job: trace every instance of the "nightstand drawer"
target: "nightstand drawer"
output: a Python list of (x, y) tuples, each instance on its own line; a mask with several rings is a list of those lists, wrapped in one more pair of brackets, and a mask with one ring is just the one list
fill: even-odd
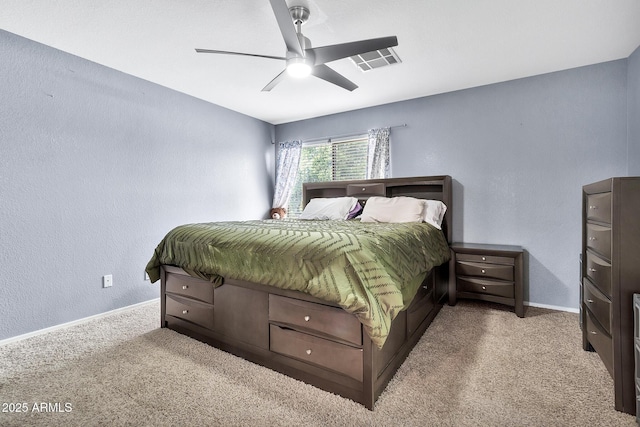
[(611, 334), (611, 301), (601, 292), (587, 279), (584, 280), (583, 295), (583, 300), (587, 308), (594, 316), (597, 321), (601, 324), (608, 334)]
[(514, 298), (514, 282), (509, 282), (497, 281), (474, 278), (465, 276), (463, 277), (457, 277), (457, 287), (459, 292), (466, 292), (490, 295), (508, 298)]
[(214, 317), (213, 306), (185, 298), (169, 295), (165, 295), (166, 301), (166, 314), (192, 323), (208, 329), (213, 329), (214, 321)]
[(363, 381), (363, 349), (353, 347), (293, 330), (271, 324), (270, 329), (270, 350), (296, 359), (332, 370), (348, 376), (358, 381)]
[(464, 261), (456, 261), (456, 274), (466, 276), (477, 276), (512, 281), (514, 280), (514, 269), (512, 265), (483, 263)]
[(510, 265), (512, 266), (516, 263), (513, 257), (505, 257), (492, 255), (459, 253), (455, 256), (457, 261), (473, 262), (482, 263), (488, 263)]

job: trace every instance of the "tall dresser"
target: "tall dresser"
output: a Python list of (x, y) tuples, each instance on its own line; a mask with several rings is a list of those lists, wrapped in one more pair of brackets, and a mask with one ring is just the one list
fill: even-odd
[(585, 350), (596, 351), (614, 379), (615, 409), (632, 414), (636, 414), (635, 378), (633, 293), (640, 293), (640, 177), (622, 177), (604, 180), (583, 187), (582, 236), (581, 306), (583, 346)]

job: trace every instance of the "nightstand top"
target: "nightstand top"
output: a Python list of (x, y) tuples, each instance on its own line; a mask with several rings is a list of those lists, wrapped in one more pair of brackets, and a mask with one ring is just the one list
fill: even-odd
[(457, 252), (474, 253), (482, 253), (487, 251), (494, 252), (500, 252), (519, 253), (523, 252), (523, 248), (521, 246), (509, 245), (485, 244), (459, 242), (455, 242), (450, 245), (450, 248)]

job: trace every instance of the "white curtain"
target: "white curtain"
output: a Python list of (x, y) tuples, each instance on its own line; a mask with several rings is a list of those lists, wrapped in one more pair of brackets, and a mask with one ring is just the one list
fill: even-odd
[(386, 128), (374, 129), (368, 130), (368, 152), (367, 171), (366, 178), (369, 179), (389, 178), (389, 150), (390, 128)]
[(302, 142), (298, 140), (281, 142), (280, 141), (277, 159), (276, 174), (276, 178), (273, 203), (272, 208), (287, 208), (293, 187), (296, 181), (298, 171), (298, 167), (301, 154)]

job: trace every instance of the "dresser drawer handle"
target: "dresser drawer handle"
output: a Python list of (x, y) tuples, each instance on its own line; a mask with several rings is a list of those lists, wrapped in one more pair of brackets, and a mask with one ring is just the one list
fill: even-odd
[(589, 209), (593, 209), (593, 210), (597, 209), (597, 205), (591, 205), (590, 204)]
[(594, 302), (594, 300), (590, 299), (588, 299), (587, 302), (590, 303), (590, 304)]
[(481, 261), (486, 261), (486, 257), (484, 256), (483, 255), (481, 259), (483, 260)]
[(596, 269), (595, 269), (591, 267), (590, 267), (587, 269), (591, 272), (596, 272)]
[(188, 314), (188, 309), (187, 311), (186, 309), (182, 311), (182, 314)]
[(485, 274), (486, 272), (484, 268), (483, 270), (482, 268), (481, 273)]
[(362, 190), (363, 192), (366, 191), (366, 188), (363, 187)]
[(482, 286), (482, 290), (486, 290), (486, 286)]
[(188, 285), (183, 285), (182, 288), (184, 290), (188, 289)]
[(597, 335), (597, 332), (595, 331), (589, 331), (589, 333), (593, 335)]
[(598, 239), (595, 237), (589, 237), (589, 239), (587, 240), (591, 241), (595, 241)]
[(312, 351), (311, 349), (307, 349), (306, 352), (307, 355), (311, 355)]
[(306, 315), (307, 316), (304, 316), (305, 323), (306, 322), (310, 321), (310, 316)]

